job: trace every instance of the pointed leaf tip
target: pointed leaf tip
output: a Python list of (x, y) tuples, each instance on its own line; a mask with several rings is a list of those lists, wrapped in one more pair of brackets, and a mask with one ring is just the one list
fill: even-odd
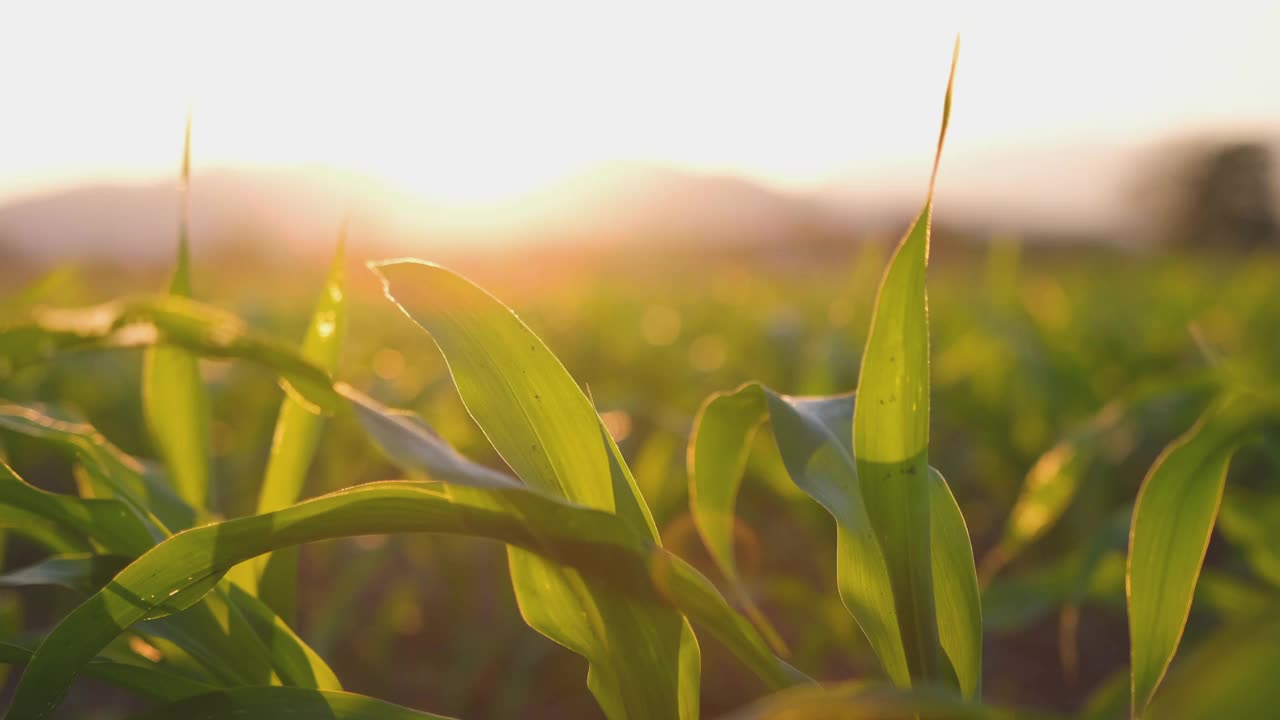
[(932, 202), (935, 184), (948, 127), (951, 111), (955, 75), (960, 48), (960, 35), (956, 34), (948, 81), (945, 94), (942, 120), (928, 192), (928, 203)]

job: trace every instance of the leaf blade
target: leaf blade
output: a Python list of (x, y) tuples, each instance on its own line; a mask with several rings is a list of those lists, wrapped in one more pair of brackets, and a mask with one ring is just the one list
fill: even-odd
[[(207, 509), (209, 497), (209, 404), (196, 358), (186, 350), (169, 347), (156, 347), (148, 350), (144, 357), (142, 386), (144, 417), (156, 449), (168, 468), (175, 488), (186, 503), (197, 509)], [(181, 205), (177, 263), (168, 294), (183, 297), (192, 296), (188, 225), (191, 121), (189, 115), (185, 130), (180, 189)]]
[(275, 686), (226, 688), (184, 698), (137, 716), (134, 720), (236, 720), (248, 717), (277, 718), (322, 718), (326, 720), (451, 720), (447, 717), (415, 710), (367, 696), (353, 693)]
[(953, 54), (933, 172), (925, 205), (893, 254), (878, 291), (859, 375), (853, 429), (854, 452), (864, 501), (887, 565), (910, 675), (927, 682), (942, 679), (928, 528), (930, 521), (928, 446), (929, 432), (929, 341), (926, 282), (933, 189), (949, 119), (956, 58)]
[[(287, 392), (279, 410), (268, 461), (258, 499), (257, 512), (262, 513), (288, 506), (299, 498), (325, 421), (315, 410)], [(344, 276), (346, 231), (344, 227), (322, 292), (311, 317), (301, 348), (301, 356), (330, 375), (337, 371), (347, 324), (347, 305), (345, 301)], [(296, 614), (297, 554), (289, 548), (278, 555), (271, 554), (254, 559), (232, 570), (231, 578), (249, 592), (260, 596), (280, 616), (291, 621)]]
[[(544, 343), (505, 305), (463, 277), (432, 263), (399, 260), (370, 265), (383, 283), (385, 296), (432, 337), (444, 357), (463, 403), (495, 449), (525, 483), (578, 504), (610, 512), (651, 542), (658, 543), (657, 529), (632, 478), (586, 395)], [(697, 648), (683, 618), (663, 608), (636, 605), (572, 571), (558, 568), (531, 554), (513, 548), (507, 557), (518, 605), (529, 626), (589, 659), (588, 685), (609, 717), (696, 717), (700, 661)], [(610, 649), (627, 646), (625, 655)]]
[(441, 532), (492, 538), (531, 550), (585, 573), (594, 580), (624, 593), (636, 603), (677, 603), (696, 620), (725, 637), (732, 648), (745, 650), (745, 661), (774, 686), (785, 686), (796, 678), (769, 653), (762, 640), (732, 614), (706, 581), (678, 560), (655, 547), (638, 545), (632, 533), (607, 513), (565, 503), (529, 490), (475, 488), (431, 482), (390, 481), (363, 485), (332, 493), (268, 514), (235, 519), (182, 532), (161, 543), (120, 572), (111, 583), (69, 614), (41, 644), (19, 683), (8, 717), (43, 718), (61, 696), (74, 674), (120, 632), (162, 607), (184, 589), (200, 584), (248, 558), (283, 547), (329, 538), (395, 532)]
[(1131, 658), (1131, 713), (1135, 718), (1145, 712), (1173, 659), (1190, 613), (1193, 596), (1225, 487), (1226, 475), (1232, 456), (1266, 410), (1242, 398), (1227, 398), (1205, 412), (1193, 427), (1168, 446), (1151, 467), (1134, 503), (1126, 577), (1126, 596), (1130, 630)]

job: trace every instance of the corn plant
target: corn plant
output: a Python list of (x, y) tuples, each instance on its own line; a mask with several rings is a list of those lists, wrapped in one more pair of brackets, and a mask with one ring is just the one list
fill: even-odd
[[(143, 718), (317, 718), (387, 720), (440, 717), (351, 692), (291, 625), (297, 607), (297, 546), (332, 538), (391, 533), (441, 533), (497, 540), (507, 546), (508, 570), (521, 615), (530, 627), (587, 660), (587, 688), (610, 720), (699, 717), (702, 638), (715, 637), (772, 692), (735, 715), (742, 718), (832, 717), (977, 718), (1016, 716), (982, 701), (983, 617), (979, 575), (964, 516), (943, 476), (930, 465), (930, 353), (926, 289), (933, 193), (951, 109), (954, 56), (926, 201), (889, 261), (878, 290), (855, 393), (818, 397), (788, 396), (753, 382), (707, 399), (698, 414), (687, 452), (691, 514), (733, 601), (687, 562), (664, 547), (645, 497), (591, 401), (548, 347), (505, 305), (465, 278), (438, 265), (410, 259), (372, 263), (389, 302), (437, 345), (466, 410), (507, 467), (498, 470), (465, 458), (416, 414), (388, 407), (336, 377), (346, 332), (345, 231), (300, 347), (260, 334), (235, 315), (194, 300), (185, 206), (190, 164), (190, 122), (182, 160), (183, 208), (176, 269), (167, 294), (131, 297), (88, 308), (38, 308), (0, 331), (0, 370), (11, 372), (70, 353), (143, 349), (142, 409), (159, 462), (133, 457), (61, 407), (0, 402), (0, 430), (45, 442), (72, 459), (77, 494), (58, 494), (33, 487), (0, 461), (0, 526), (47, 549), (47, 559), (0, 576), (2, 586), (61, 585), (84, 594), (85, 600), (34, 643), (0, 642), (0, 662), (24, 665), (6, 718), (49, 718), (77, 676), (95, 677), (153, 701)], [(1127, 696), (1134, 717), (1245, 717), (1259, 709), (1280, 644), (1275, 618), (1211, 641), (1188, 658), (1188, 671), (1212, 674), (1224, 652), (1237, 652), (1234, 693), (1155, 693), (1180, 641), (1233, 452), (1244, 443), (1275, 433), (1280, 405), (1269, 384), (1215, 373), (1155, 382), (1121, 398), (1043, 457), (1029, 475), (1000, 540), (982, 565), (988, 582), (1049, 530), (1086, 479), (1090, 447), (1155, 397), (1203, 391), (1213, 398), (1202, 419), (1162, 455), (1147, 476), (1131, 517), (1127, 580), (1132, 657), (1129, 693), (1099, 696), (1084, 716), (1104, 718)], [(752, 438), (767, 423), (791, 481), (836, 520), (837, 593), (872, 648), (887, 680), (820, 685), (785, 661), (786, 645), (756, 602), (734, 556), (735, 507)], [(273, 372), (284, 389), (254, 514), (226, 520), (214, 499), (207, 401), (199, 364), (204, 358), (231, 359)], [(407, 479), (365, 483), (300, 501), (326, 418), (350, 417)]]
[[(619, 451), (586, 397), (547, 348), (512, 312), (478, 287), (444, 268), (414, 260), (375, 264), (390, 300), (433, 338), (447, 360), (462, 400), (518, 479), (464, 459), (413, 414), (389, 409), (329, 375), (340, 352), (344, 315), (342, 245), (300, 351), (249, 331), (237, 317), (188, 299), (190, 266), (184, 221), (175, 280), (168, 295), (127, 299), (84, 310), (42, 310), (1, 334), (0, 351), (13, 369), (69, 351), (146, 347), (144, 407), (163, 467), (127, 456), (92, 428), (50, 410), (6, 404), (0, 411), (3, 428), (46, 440), (65, 450), (77, 463), (80, 497), (51, 494), (28, 485), (5, 465), (0, 475), (11, 527), (45, 544), (55, 555), (8, 577), (11, 585), (61, 583), (92, 594), (34, 648), (9, 647), (9, 661), (27, 664), (6, 717), (39, 718), (49, 716), (77, 674), (93, 674), (167, 703), (148, 716), (274, 717), (285, 712), (356, 718), (435, 717), (343, 692), (333, 672), (284, 622), (293, 607), (295, 557), (287, 552), (301, 543), (344, 536), (399, 532), (443, 532), (496, 539), (509, 544), (510, 575), (527, 624), (589, 660), (588, 687), (610, 718), (697, 717), (700, 653), (691, 622), (719, 637), (770, 687), (782, 688), (804, 677), (774, 656), (757, 634), (690, 565), (662, 549), (652, 518)], [(256, 515), (220, 521), (208, 493), (207, 421), (196, 357), (237, 358), (276, 371), (286, 389)], [(352, 414), (393, 461), (416, 479), (363, 485), (296, 503), (317, 439), (320, 413)], [(129, 636), (165, 659), (159, 664), (140, 663)]]
[[(755, 383), (712, 397), (702, 406), (689, 447), (690, 499), (697, 527), (725, 577), (740, 587), (736, 594), (752, 607), (747, 593), (741, 589), (733, 555), (734, 507), (752, 434), (767, 420), (792, 481), (833, 515), (837, 529), (837, 583), (841, 599), (868, 639), (887, 676), (897, 685), (948, 685), (970, 700), (980, 698), (982, 621), (976, 571), (964, 519), (942, 475), (928, 464), (929, 400), (929, 346), (925, 284), (933, 190), (950, 114), (952, 85), (949, 80), (930, 188), (925, 204), (891, 258), (878, 293), (855, 394), (826, 397), (789, 397)], [(749, 613), (768, 628), (758, 609)]]

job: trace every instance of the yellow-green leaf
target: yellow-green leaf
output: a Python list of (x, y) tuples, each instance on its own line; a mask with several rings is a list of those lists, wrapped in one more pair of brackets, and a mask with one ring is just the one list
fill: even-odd
[[(929, 411), (929, 338), (926, 293), (926, 278), (933, 191), (932, 179), (926, 203), (893, 255), (878, 292), (859, 375), (853, 430), (854, 455), (866, 510), (884, 557), (911, 678), (934, 683), (942, 679), (930, 552), (930, 484), (928, 468)], [(949, 119), (952, 84), (949, 80), (934, 167), (935, 178)]]
[[(418, 261), (395, 261), (372, 266), (383, 281), (387, 296), (431, 336), (443, 354), (463, 402), (499, 454), (525, 483), (578, 504), (614, 513), (625, 524), (658, 543), (656, 527), (634, 481), (585, 394), (543, 342), (503, 304), (469, 281), (439, 266)], [(536, 554), (512, 547), (508, 562), (519, 609), (530, 626), (589, 660), (588, 685), (609, 718), (696, 717), (698, 712), (699, 651), (685, 620), (668, 609), (636, 603)]]
[[(183, 349), (172, 347), (156, 347), (148, 350), (144, 357), (142, 388), (144, 417), (157, 451), (169, 470), (170, 478), (179, 495), (188, 505), (199, 510), (207, 509), (209, 492), (208, 401), (195, 356)], [(191, 297), (191, 279), (187, 213), (189, 203), (190, 121), (188, 117), (184, 145), (180, 192), (182, 212), (179, 230), (177, 265), (169, 289), (171, 295)]]
[(1215, 405), (1187, 432), (1167, 447), (1151, 468), (1138, 494), (1132, 518), (1126, 582), (1131, 648), (1131, 712), (1135, 718), (1145, 712), (1173, 658), (1189, 616), (1192, 599), (1221, 501), (1228, 465), (1237, 448), (1256, 430), (1260, 420), (1275, 415), (1275, 409), (1246, 397), (1228, 397)]
[[(911, 684), (885, 562), (863, 504), (850, 439), (855, 400), (852, 395), (806, 398), (784, 397), (758, 384), (748, 384), (732, 393), (715, 394), (705, 402), (695, 422), (689, 450), (690, 491), (694, 522), (721, 570), (744, 601), (748, 597), (740, 585), (732, 550), (734, 508), (751, 437), (760, 423), (769, 419), (777, 449), (794, 484), (832, 513), (837, 523), (837, 585), (843, 602), (862, 629), (889, 677), (899, 685)], [(981, 613), (973, 556), (964, 520), (943, 478), (930, 468), (929, 507), (931, 519), (932, 573), (937, 595), (937, 624), (947, 626), (940, 641), (964, 697), (976, 698), (980, 693), (981, 653)], [(747, 610), (768, 635), (773, 630), (748, 601)]]
[[(279, 509), (295, 502), (299, 497), (323, 427), (323, 419), (316, 409), (305, 404), (291, 393), (287, 393), (280, 407), (267, 466), (257, 505), (257, 513)], [(344, 228), (322, 293), (311, 318), (301, 351), (302, 357), (330, 374), (336, 371), (346, 330), (347, 305), (344, 298), (345, 232)], [(231, 574), (231, 578), (251, 593), (258, 595), (283, 618), (291, 621), (296, 611), (297, 555), (295, 550), (287, 549), (278, 554), (270, 554), (240, 565)]]

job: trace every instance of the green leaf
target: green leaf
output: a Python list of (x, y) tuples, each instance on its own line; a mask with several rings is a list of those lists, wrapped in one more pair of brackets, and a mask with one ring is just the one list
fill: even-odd
[[(934, 182), (932, 178), (925, 205), (894, 253), (878, 291), (860, 371), (852, 436), (863, 501), (889, 574), (891, 591), (911, 679), (932, 682), (942, 681), (930, 547), (930, 486), (928, 456), (929, 420), (929, 342), (926, 291), (926, 273)], [(955, 64), (954, 55), (933, 171), (935, 179), (949, 119)]]
[(332, 671), (286, 624), (261, 602), (215, 575), (196, 580), (178, 589), (146, 615), (149, 619), (143, 626), (148, 636), (166, 639), (181, 649), (212, 677), (227, 685), (252, 685), (276, 683), (323, 689), (341, 689), (341, 685)]
[(390, 460), (403, 469), (448, 482), (485, 488), (518, 488), (523, 486), (510, 476), (469, 461), (445, 442), (419, 417), (406, 411), (388, 408), (351, 387), (339, 382), (334, 388), (339, 397), (348, 402), (361, 426)]
[(19, 535), (24, 537), (54, 554), (66, 554), (89, 551), (92, 544), (84, 537), (67, 531), (53, 522), (24, 510), (11, 506), (0, 506), (0, 527), (5, 533), (5, 541), (8, 542), (8, 533)]
[[(83, 669), (84, 674), (138, 694), (160, 700), (170, 701), (214, 691), (212, 686), (176, 673), (143, 665), (118, 662), (99, 657), (88, 662)], [(11, 641), (0, 642), (0, 663), (11, 664), (27, 664), (34, 652)]]
[(309, 689), (332, 690), (341, 690), (342, 686), (334, 672), (316, 652), (298, 636), (289, 624), (264, 602), (231, 583), (224, 582), (222, 586), (226, 593), (228, 603), (262, 643), (272, 666), (285, 684)]
[[(170, 620), (165, 627), (167, 633), (201, 661), (206, 668), (230, 681), (251, 682), (277, 674), (286, 682), (340, 688), (331, 670), (290, 629), (263, 606), (228, 609), (228, 599), (217, 593), (205, 599), (217, 607), (199, 607)], [(86, 499), (44, 492), (27, 484), (0, 462), (0, 520), (16, 514), (41, 518), (76, 545), (90, 539), (105, 552), (119, 556), (116, 569), (153, 546), (152, 536), (125, 504), (114, 499)], [(99, 447), (87, 441), (98, 434), (89, 426), (76, 426), (73, 431), (58, 425), (48, 425), (49, 418), (8, 405), (0, 419), (43, 420), (31, 423), (31, 427), (47, 429), (68, 442), (82, 441), (89, 450)], [(92, 593), (110, 578), (97, 562), (83, 566), (84, 575), (64, 583)], [(41, 568), (46, 580), (54, 579), (48, 572), (73, 569), (64, 558)], [(30, 572), (10, 580), (28, 582), (36, 579)], [(192, 600), (200, 600), (208, 587), (198, 590)], [(250, 598), (236, 604), (258, 603)], [(111, 466), (127, 470), (125, 463)]]
[(83, 553), (71, 555), (63, 555), (47, 558), (35, 564), (0, 574), (0, 587), (21, 587), (46, 585), (59, 586), (86, 593), (92, 593), (107, 583), (115, 574), (133, 559), (128, 557)]
[[(280, 407), (267, 466), (257, 505), (257, 513), (279, 509), (294, 503), (299, 497), (320, 436), (323, 420), (314, 407), (287, 393)], [(338, 248), (322, 293), (312, 316), (301, 350), (301, 356), (329, 374), (336, 371), (346, 330), (347, 307), (344, 293), (345, 227), (339, 239)], [(257, 558), (234, 569), (230, 577), (252, 594), (258, 595), (282, 617), (292, 619), (296, 612), (297, 555), (293, 549)]]
[(1021, 630), (1063, 606), (1078, 606), (1086, 602), (1100, 602), (1118, 605), (1123, 592), (1124, 558), (1127, 545), (1131, 510), (1126, 508), (1111, 513), (1098, 529), (1083, 537), (1065, 553), (1020, 572), (995, 578), (983, 593), (984, 625), (1007, 634)]
[(1166, 448), (1148, 472), (1136, 500), (1131, 527), (1127, 574), (1127, 595), (1131, 649), (1131, 712), (1136, 717), (1144, 714), (1179, 645), (1223, 493), (1228, 465), (1237, 448), (1269, 417), (1275, 417), (1275, 409), (1243, 396), (1224, 399), (1208, 410), (1192, 428)]
[(1050, 715), (1007, 710), (984, 705), (962, 698), (943, 688), (925, 687), (908, 689), (856, 682), (833, 686), (792, 688), (775, 694), (729, 716), (726, 720), (789, 720), (801, 718), (808, 720), (908, 720), (925, 717), (937, 720), (1024, 720), (1054, 717)]
[(248, 718), (293, 718), (309, 720), (450, 720), (443, 716), (417, 711), (370, 697), (352, 693), (269, 686), (229, 688), (182, 699), (138, 716), (134, 720), (242, 720)]
[(152, 546), (151, 536), (124, 504), (114, 499), (86, 499), (44, 491), (28, 484), (4, 463), (0, 461), (0, 521), (16, 514), (15, 521), (32, 515), (48, 522), (54, 532), (70, 546), (81, 544), (90, 539), (106, 552), (133, 557)]
[[(124, 348), (170, 343), (203, 355), (247, 360), (272, 369), (311, 402), (327, 410), (353, 412), (369, 432), (397, 462), (453, 483), (494, 490), (519, 488), (513, 479), (465, 460), (415, 417), (385, 408), (342, 383), (333, 384), (324, 373), (284, 345), (252, 333), (234, 316), (194, 301), (169, 297), (136, 299), (87, 308), (40, 312), (30, 323), (0, 331), (0, 356), (10, 359), (15, 367), (45, 359), (58, 351)], [(778, 660), (747, 621), (732, 611), (708, 581), (675, 557), (662, 556), (667, 560), (650, 568), (665, 568), (662, 581), (676, 604), (697, 623), (709, 629), (770, 686), (777, 687), (808, 680)], [(628, 482), (628, 475), (610, 461), (610, 476), (615, 483)], [(680, 641), (687, 652), (689, 637), (682, 633)], [(610, 451), (616, 454), (616, 446), (609, 442)], [(628, 523), (634, 536), (635, 521)]]
[(708, 582), (684, 562), (639, 539), (611, 514), (562, 502), (527, 489), (484, 489), (430, 482), (380, 482), (350, 488), (267, 514), (236, 519), (185, 531), (161, 543), (119, 573), (108, 585), (70, 613), (41, 644), (20, 681), (6, 718), (47, 718), (78, 671), (120, 633), (137, 622), (160, 611), (171, 612), (199, 598), (186, 591), (203, 586), (239, 562), (282, 547), (331, 538), (395, 532), (442, 532), (491, 538), (519, 546), (580, 571), (583, 577), (640, 605), (672, 604), (715, 633), (773, 687), (782, 687), (799, 679), (772, 655), (747, 623), (732, 612)]
[(1, 364), (11, 372), (36, 363), (46, 362), (59, 353), (106, 349), (148, 348), (161, 345), (170, 345), (198, 355), (219, 358), (240, 358), (271, 368), (295, 391), (325, 411), (332, 411), (343, 405), (328, 374), (305, 359), (288, 344), (254, 333), (236, 316), (218, 308), (174, 295), (154, 295), (124, 299), (84, 308), (38, 308), (26, 322), (0, 329), (0, 357), (10, 362)]
[(138, 554), (159, 539), (194, 524), (198, 516), (193, 509), (176, 496), (157, 471), (116, 448), (90, 425), (54, 416), (53, 410), (0, 403), (0, 429), (47, 441), (71, 455), (86, 472), (95, 497), (114, 499), (126, 507), (137, 519), (138, 528), (130, 528), (132, 549), (114, 548), (123, 554)]
[(695, 419), (688, 449), (687, 461), (690, 480), (689, 493), (690, 511), (698, 531), (717, 566), (728, 582), (737, 600), (774, 648), (781, 651), (785, 644), (746, 591), (737, 570), (734, 548), (736, 516), (734, 510), (742, 478), (750, 455), (751, 441), (766, 418), (764, 393), (770, 391), (752, 383), (733, 393), (717, 393), (704, 402)]
[(929, 470), (930, 482), (930, 522), (932, 578), (935, 595), (935, 608), (940, 644), (951, 666), (962, 694), (965, 698), (974, 699), (981, 697), (982, 638), (983, 626), (980, 596), (973, 550), (964, 517), (945, 480), (932, 466)]
[[(751, 436), (762, 421), (770, 420), (774, 439), (789, 475), (797, 486), (828, 510), (837, 521), (837, 583), (843, 602), (858, 623), (890, 678), (899, 685), (909, 685), (910, 677), (884, 559), (863, 503), (850, 441), (854, 402), (852, 394), (819, 398), (793, 398), (777, 394), (758, 384), (748, 384), (731, 393), (713, 395), (703, 406), (694, 425), (689, 454), (691, 507), (696, 526), (724, 575), (734, 584), (740, 583), (732, 554), (732, 517)], [(941, 642), (960, 688), (967, 698), (980, 695), (981, 643), (981, 613), (972, 552), (962, 515), (942, 477), (930, 468), (929, 501), (933, 581), (938, 593), (938, 623), (948, 625)]]
[[(611, 512), (656, 544), (659, 535), (633, 479), (586, 396), (543, 342), (503, 304), (469, 281), (437, 265), (415, 261), (396, 261), (371, 266), (383, 281), (386, 295), (410, 318), (430, 334), (444, 356), (464, 404), (502, 458), (529, 485), (581, 505)], [(668, 609), (638, 604), (526, 551), (509, 550), (509, 565), (517, 601), (527, 624), (590, 661), (588, 685), (609, 717), (696, 717), (698, 710), (699, 651), (684, 618)]]
[(461, 398), (494, 447), (519, 478), (530, 485), (588, 507), (613, 512), (615, 505), (607, 452), (599, 434), (598, 419), (589, 401), (556, 357), (528, 327), (495, 298), (462, 277), (436, 265), (418, 261), (396, 261), (370, 266), (382, 281), (388, 299), (431, 336), (443, 354)]
[[(208, 402), (196, 358), (186, 350), (170, 347), (156, 347), (146, 352), (142, 379), (144, 416), (157, 450), (168, 468), (172, 482), (179, 495), (191, 508), (207, 509), (209, 493)], [(191, 297), (188, 225), (190, 150), (190, 118), (187, 118), (180, 189), (182, 213), (180, 224), (177, 266), (169, 290), (171, 295)]]
[(1000, 540), (983, 561), (983, 580), (990, 580), (999, 570), (1052, 528), (1076, 496), (1091, 464), (1102, 452), (1103, 446), (1127, 426), (1139, 423), (1144, 414), (1163, 407), (1171, 400), (1198, 396), (1219, 386), (1217, 373), (1197, 372), (1172, 378), (1159, 378), (1140, 383), (1121, 396), (1109, 402), (1081, 427), (1073, 431), (1037, 460), (1025, 478), (1022, 489), (1011, 510)]

